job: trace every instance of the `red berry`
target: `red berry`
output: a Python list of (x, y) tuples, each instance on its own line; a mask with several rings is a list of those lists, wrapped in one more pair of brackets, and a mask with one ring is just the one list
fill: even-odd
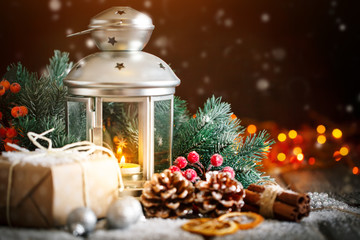
[(9, 128), (6, 133), (6, 137), (11, 139), (17, 136), (17, 131), (13, 128)]
[(172, 166), (168, 169), (173, 173), (177, 171), (181, 172), (180, 171), (180, 168), (176, 166), (172, 165), (174, 166)]
[(0, 127), (0, 138), (5, 139), (6, 137), (6, 135), (7, 129), (2, 127), (1, 129)]
[(196, 180), (197, 176), (197, 174), (195, 170), (191, 169), (187, 169), (183, 174), (185, 178), (192, 182), (194, 182)]
[(4, 95), (6, 91), (6, 88), (4, 86), (0, 85), (0, 96)]
[(221, 166), (223, 162), (223, 157), (219, 154), (214, 154), (211, 158), (210, 160), (212, 165), (216, 167)]
[(20, 108), (16, 106), (17, 107), (13, 107), (11, 111), (11, 115), (15, 118), (19, 117), (20, 116), (19, 111), (20, 113)]
[(224, 167), (222, 171), (222, 172), (226, 172), (229, 173), (231, 178), (234, 178), (235, 177), (235, 173), (233, 168), (228, 166), (226, 167)]
[(193, 151), (189, 153), (187, 157), (187, 158), (190, 163), (194, 163), (198, 162), (200, 158), (198, 153), (195, 151)]
[(177, 158), (176, 159), (174, 163), (178, 168), (182, 169), (186, 167), (187, 165), (187, 160), (183, 157), (181, 156)]
[(14, 107), (13, 107), (11, 111), (11, 115), (15, 118), (26, 116), (28, 114), (28, 110), (27, 107), (23, 106), (18, 107), (18, 106)]
[(7, 91), (10, 87), (10, 83), (5, 79), (3, 79), (0, 83), (1, 86), (2, 84), (3, 88), (4, 86)]
[(27, 107), (23, 106), (18, 107), (20, 108), (20, 116), (22, 117), (27, 115), (28, 114), (28, 110)]
[(21, 88), (20, 84), (16, 83), (12, 83), (10, 86), (10, 91), (13, 93), (18, 93), (21, 89)]

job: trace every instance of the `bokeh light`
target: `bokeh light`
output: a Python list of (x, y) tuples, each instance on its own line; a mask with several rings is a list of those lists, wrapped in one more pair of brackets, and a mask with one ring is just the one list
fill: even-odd
[(316, 131), (320, 134), (324, 134), (326, 130), (325, 126), (323, 125), (318, 125), (316, 130), (318, 130)]
[(349, 149), (348, 148), (344, 146), (345, 147), (341, 147), (341, 149), (339, 151), (342, 156), (347, 156), (349, 152)]
[(301, 147), (295, 147), (293, 150), (293, 154), (296, 155), (300, 154), (301, 152), (302, 154), (302, 150)]
[(339, 151), (335, 151), (333, 155), (333, 156), (336, 161), (340, 161), (342, 157)]
[(281, 142), (284, 142), (285, 141), (287, 137), (286, 134), (282, 133), (281, 132), (278, 136), (278, 140)]
[(353, 167), (352, 171), (354, 175), (358, 174), (359, 172), (359, 168), (355, 166), (356, 167)]
[(342, 131), (339, 129), (334, 129), (332, 132), (333, 137), (337, 139), (341, 138), (342, 136)]
[(297, 137), (297, 132), (294, 130), (290, 130), (288, 134), (289, 136), (289, 138), (294, 139)]
[(286, 155), (283, 153), (279, 153), (277, 156), (278, 161), (284, 161), (286, 159)]
[(304, 157), (305, 156), (301, 153), (299, 153), (298, 155), (297, 153), (297, 158), (299, 161), (303, 161)]
[(316, 160), (315, 159), (314, 157), (310, 157), (308, 160), (309, 165), (314, 165)]
[(324, 144), (326, 141), (327, 140), (325, 136), (323, 135), (319, 135), (317, 138), (317, 142), (320, 144)]
[(257, 129), (255, 125), (252, 124), (248, 126), (247, 129), (248, 133), (250, 134), (254, 134), (255, 133)]

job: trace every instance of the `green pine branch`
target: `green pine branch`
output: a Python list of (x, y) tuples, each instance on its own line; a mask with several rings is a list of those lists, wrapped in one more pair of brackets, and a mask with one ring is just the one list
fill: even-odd
[(11, 64), (7, 69), (5, 76), (11, 83), (20, 83), (21, 89), (19, 93), (12, 95), (11, 102), (7, 103), (7, 112), (11, 112), (12, 106), (25, 106), (28, 110), (28, 115), (24, 117), (12, 118), (11, 124), (19, 131), (18, 138), (20, 146), (33, 150), (35, 147), (29, 140), (26, 135), (27, 132), (41, 133), (55, 127), (55, 131), (48, 135), (53, 141), (53, 147), (60, 147), (68, 143), (73, 142), (75, 138), (67, 135), (65, 128), (65, 109), (67, 89), (63, 86), (63, 81), (73, 64), (69, 62), (69, 54), (60, 52), (56, 50), (47, 67), (47, 73), (39, 77), (36, 73), (29, 72), (21, 63)]
[[(260, 180), (268, 180), (269, 178), (260, 171), (262, 161), (266, 155), (274, 141), (270, 140), (270, 136), (265, 130), (244, 139), (242, 135), (244, 134), (245, 128), (240, 125), (240, 120), (231, 118), (232, 113), (230, 104), (221, 101), (221, 98), (216, 98), (213, 96), (206, 101), (203, 108), (198, 110), (195, 118), (191, 118), (184, 109), (185, 104), (181, 104), (181, 110), (183, 114), (187, 114), (188, 122), (182, 122), (180, 128), (174, 128), (173, 160), (179, 156), (186, 156), (189, 152), (194, 151), (198, 152), (200, 156), (200, 161), (207, 169), (210, 164), (210, 159), (213, 154), (218, 153), (222, 155), (224, 159), (223, 165), (219, 167), (213, 167), (212, 170), (220, 170), (226, 166), (231, 166), (235, 171), (236, 177), (246, 188), (249, 184), (258, 182)], [(174, 107), (176, 113), (176, 104)]]
[[(225, 149), (233, 144), (234, 139), (238, 136), (239, 132), (243, 132), (243, 129), (240, 125), (240, 120), (231, 120), (231, 116), (232, 114), (230, 106), (228, 103), (221, 102), (221, 98), (217, 98), (213, 97), (208, 99), (204, 105), (204, 109), (199, 109), (195, 118), (191, 118), (188, 122), (183, 124), (182, 128), (174, 132), (174, 141), (173, 156), (183, 156), (192, 151), (197, 151), (204, 159), (208, 159), (209, 156), (217, 150)], [(209, 165), (207, 161), (205, 165)]]

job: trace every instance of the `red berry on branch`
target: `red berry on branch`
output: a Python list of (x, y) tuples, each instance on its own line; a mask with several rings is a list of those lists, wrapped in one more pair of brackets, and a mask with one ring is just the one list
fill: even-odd
[(187, 165), (187, 160), (183, 157), (181, 156), (177, 158), (176, 159), (174, 163), (178, 168), (182, 169), (186, 167)]
[(4, 95), (6, 91), (6, 88), (4, 86), (0, 85), (0, 96)]
[(17, 105), (16, 107), (13, 107), (11, 111), (11, 115), (15, 118), (18, 118), (20, 115), (20, 109)]
[(185, 178), (192, 182), (194, 182), (196, 180), (197, 176), (197, 174), (195, 170), (191, 169), (187, 169), (183, 174)]
[(224, 167), (222, 171), (222, 172), (226, 172), (229, 173), (231, 178), (234, 178), (235, 177), (235, 173), (233, 168), (228, 166), (226, 167)]
[(7, 129), (2, 127), (1, 129), (0, 127), (0, 138), (5, 139), (6, 137), (6, 135)]
[(189, 153), (187, 157), (187, 158), (190, 163), (194, 163), (198, 162), (200, 158), (198, 153), (195, 151), (193, 151)]
[(221, 166), (223, 162), (223, 157), (219, 154), (214, 154), (211, 158), (210, 160), (212, 165), (216, 167)]
[(16, 83), (12, 83), (10, 86), (10, 91), (13, 93), (18, 93), (21, 89), (21, 88), (20, 84)]
[(180, 172), (181, 171), (179, 167), (175, 166), (172, 166), (168, 169), (173, 173), (179, 171)]
[(15, 106), (17, 107), (13, 107), (11, 111), (11, 115), (15, 118), (26, 116), (28, 113), (28, 109), (24, 106), (19, 106), (21, 107)]
[(0, 83), (1, 86), (2, 84), (3, 88), (4, 86), (7, 91), (10, 87), (10, 83), (5, 79), (3, 79)]
[(17, 131), (13, 128), (9, 128), (6, 133), (6, 137), (11, 139), (17, 136)]
[(28, 110), (27, 107), (23, 106), (20, 106), (20, 116), (22, 117), (27, 115), (28, 114)]

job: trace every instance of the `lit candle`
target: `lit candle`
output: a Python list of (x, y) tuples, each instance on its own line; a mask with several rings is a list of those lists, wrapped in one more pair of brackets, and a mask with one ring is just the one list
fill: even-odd
[(139, 164), (131, 163), (127, 163), (125, 162), (125, 158), (123, 155), (119, 164), (120, 169), (122, 174), (126, 175), (140, 173), (140, 166)]

